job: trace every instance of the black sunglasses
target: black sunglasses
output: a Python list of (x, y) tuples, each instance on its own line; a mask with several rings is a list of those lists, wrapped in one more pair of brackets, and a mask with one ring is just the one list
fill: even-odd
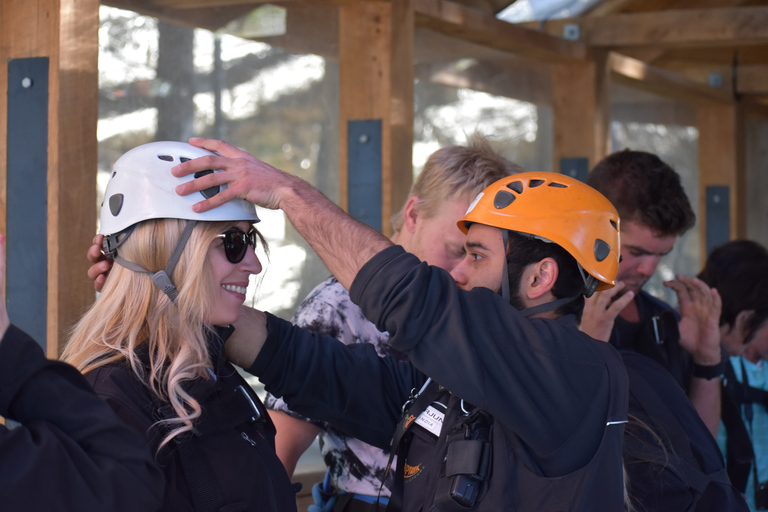
[(257, 231), (253, 228), (247, 233), (237, 228), (233, 228), (215, 237), (223, 239), (223, 246), (226, 257), (228, 261), (234, 264), (241, 262), (245, 256), (249, 245), (255, 249), (257, 241)]

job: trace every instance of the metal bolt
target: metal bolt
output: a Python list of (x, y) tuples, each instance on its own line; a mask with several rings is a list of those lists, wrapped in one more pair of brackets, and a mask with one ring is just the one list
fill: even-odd
[(566, 24), (563, 28), (563, 38), (567, 40), (575, 41), (579, 40), (580, 36), (580, 28), (578, 24)]
[(363, 134), (359, 136), (359, 141), (361, 144), (365, 144), (369, 141), (369, 137), (367, 134)]
[(31, 88), (33, 84), (33, 80), (32, 79), (28, 77), (24, 77), (21, 82), (22, 87), (24, 87), (26, 89)]

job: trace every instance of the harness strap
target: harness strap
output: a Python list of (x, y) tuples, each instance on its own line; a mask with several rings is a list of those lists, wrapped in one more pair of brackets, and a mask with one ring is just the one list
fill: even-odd
[(219, 484), (213, 477), (213, 470), (208, 461), (203, 455), (198, 445), (190, 440), (185, 440), (177, 444), (183, 472), (187, 481), (191, 495), (195, 512), (216, 512), (226, 503)]
[(405, 436), (420, 414), (426, 410), (432, 402), (440, 393), (440, 386), (436, 383), (429, 379), (418, 395), (414, 397), (410, 406), (405, 411), (402, 419), (397, 426), (391, 444), (389, 461), (382, 481), (384, 481), (391, 468), (394, 457), (397, 456), (397, 467), (394, 476), (392, 490), (386, 512), (398, 512), (402, 510), (404, 490), (404, 476), (405, 460), (409, 450), (412, 436)]
[[(751, 386), (746, 382), (739, 382), (732, 364), (726, 363), (723, 382), (724, 390), (721, 397), (722, 419), (727, 433), (726, 450), (726, 461), (728, 473), (732, 483), (739, 492), (744, 494), (752, 468), (756, 486), (758, 484), (756, 473), (755, 455), (753, 445), (741, 411), (741, 406), (750, 407), (756, 403), (768, 408), (768, 392)], [(747, 381), (746, 370), (742, 361), (742, 378)]]
[(188, 220), (178, 242), (166, 266), (166, 268), (155, 273), (147, 270), (136, 263), (124, 259), (118, 253), (114, 253), (114, 260), (122, 266), (136, 272), (144, 273), (150, 276), (155, 285), (160, 288), (174, 303), (178, 295), (178, 291), (171, 278), (174, 269), (183, 251), (197, 221)]

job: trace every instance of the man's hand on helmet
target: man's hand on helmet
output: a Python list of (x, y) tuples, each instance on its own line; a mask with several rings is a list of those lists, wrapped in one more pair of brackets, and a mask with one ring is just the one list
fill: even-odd
[(204, 212), (217, 207), (235, 198), (240, 198), (269, 209), (281, 209), (281, 202), (294, 188), (294, 183), (301, 180), (262, 162), (250, 154), (221, 141), (202, 138), (190, 138), (191, 144), (220, 154), (197, 158), (178, 165), (172, 170), (173, 176), (180, 177), (208, 169), (219, 169), (223, 171), (206, 175), (178, 186), (175, 191), (182, 196), (218, 185), (227, 184), (227, 188), (213, 196), (197, 203), (192, 208), (197, 212)]

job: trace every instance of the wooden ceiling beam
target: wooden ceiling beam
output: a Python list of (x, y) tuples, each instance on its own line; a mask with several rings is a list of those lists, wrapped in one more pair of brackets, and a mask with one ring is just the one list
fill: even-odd
[[(627, 47), (680, 48), (764, 45), (768, 42), (768, 6), (744, 7), (699, 9), (685, 9), (591, 17), (562, 20), (548, 20), (543, 29), (549, 34), (555, 36), (562, 35), (565, 25), (574, 24), (579, 26), (580, 40), (591, 46), (616, 48)], [(528, 23), (520, 25), (532, 26)]]
[(415, 12), (415, 20), (417, 27), (428, 29), (449, 36), (514, 54), (524, 58), (555, 63), (582, 61), (586, 59), (588, 51), (586, 45), (580, 42), (570, 41), (522, 26), (508, 23), (488, 14), (445, 0), (413, 0), (412, 4)]
[(278, 5), (282, 3), (286, 3), (291, 4), (300, 2), (302, 0), (281, 0), (278, 2), (274, 2), (267, 0), (152, 0), (151, 4), (157, 7), (176, 9), (194, 9), (216, 7), (223, 7), (245, 5), (252, 5), (254, 8), (264, 4)]
[(651, 66), (641, 61), (611, 51), (609, 58), (609, 66), (613, 82), (647, 91), (658, 95), (689, 103), (710, 105), (711, 104), (733, 104), (733, 98), (729, 91), (713, 88), (686, 78), (678, 74)]

